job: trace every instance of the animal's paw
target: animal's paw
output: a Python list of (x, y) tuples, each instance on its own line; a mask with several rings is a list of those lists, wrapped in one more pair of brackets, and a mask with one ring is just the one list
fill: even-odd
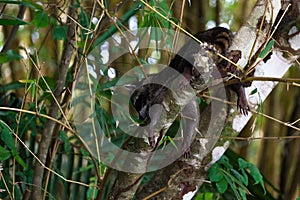
[(191, 153), (189, 148), (185, 150), (183, 154), (184, 158), (186, 158), (186, 159), (191, 157)]
[(184, 144), (182, 148), (183, 155), (184, 159), (185, 157), (186, 159), (191, 157), (191, 154), (190, 147), (185, 144)]
[(250, 107), (249, 106), (246, 98), (244, 97), (245, 98), (241, 97), (238, 97), (237, 106), (237, 108), (241, 115), (242, 114), (246, 116), (248, 115), (248, 111), (250, 111)]

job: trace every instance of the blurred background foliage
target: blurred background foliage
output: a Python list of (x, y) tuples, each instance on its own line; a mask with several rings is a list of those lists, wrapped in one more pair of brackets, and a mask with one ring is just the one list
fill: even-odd
[[(120, 34), (119, 28), (123, 30), (133, 29), (129, 26), (136, 21), (139, 28), (150, 26), (177, 29), (173, 25), (138, 1), (127, 0), (81, 1), (77, 0), (61, 1), (12, 1), (0, 0), (0, 70), (0, 134), (0, 199), (29, 199), (33, 190), (42, 190), (42, 199), (91, 199), (102, 198), (97, 188), (106, 188), (102, 185), (109, 184), (105, 175), (107, 169), (105, 165), (92, 157), (75, 134), (68, 128), (73, 127), (71, 117), (70, 101), (73, 84), (82, 59), (92, 49), (114, 35)], [(230, 163), (241, 157), (254, 163), (263, 174), (268, 195), (260, 197), (266, 199), (293, 199), (299, 191), (300, 161), (299, 139), (262, 139), (258, 140), (233, 140), (232, 151), (226, 153)], [(148, 0), (149, 4), (161, 12), (165, 16), (191, 33), (195, 33), (219, 25), (229, 27), (233, 31), (237, 31), (251, 11), (256, 1), (252, 0), (199, 0), (195, 1), (177, 0)], [(102, 69), (99, 103), (97, 113), (103, 126), (108, 125), (118, 132), (116, 122), (111, 118), (110, 106), (107, 100), (111, 95), (110, 88), (121, 75), (140, 63), (150, 63), (151, 52), (140, 50), (139, 59), (132, 59), (132, 55), (125, 55), (112, 62), (110, 70)], [(282, 121), (289, 122), (298, 121), (300, 114), (299, 103), (300, 93), (299, 88), (290, 88), (285, 84), (279, 84), (262, 106), (263, 112)], [(285, 126), (255, 115), (241, 133), (240, 137), (277, 137), (290, 136), (299, 134)], [(44, 141), (47, 117), (53, 117), (62, 123), (56, 124), (49, 134), (51, 138), (46, 150), (45, 161), (48, 168), (39, 174), (34, 166), (38, 164), (36, 158), (44, 156), (38, 151)], [(205, 184), (195, 199), (231, 199), (236, 197), (233, 190), (221, 194), (214, 184)], [(293, 66), (286, 76), (291, 77), (300, 77), (299, 66)], [(50, 114), (55, 98), (61, 106), (55, 115)], [(261, 187), (248, 190), (252, 193), (262, 194)], [(170, 58), (168, 54), (162, 52), (158, 59)], [(42, 180), (42, 185), (36, 185), (35, 176)], [(54, 92), (62, 87), (58, 96)], [(61, 73), (61, 68), (66, 68), (65, 73)], [(65, 76), (65, 81), (61, 82), (61, 76)], [(121, 144), (125, 139), (117, 138)], [(247, 199), (256, 198), (248, 194)], [(66, 114), (66, 118), (61, 114), (62, 110)], [(71, 15), (70, 9), (74, 11)]]

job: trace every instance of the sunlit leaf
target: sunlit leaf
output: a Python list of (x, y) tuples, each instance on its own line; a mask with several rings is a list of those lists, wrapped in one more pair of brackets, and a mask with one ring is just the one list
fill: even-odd
[(167, 136), (167, 138), (170, 142), (172, 145), (173, 146), (177, 149), (177, 147), (173, 139), (171, 138), (173, 137)]
[[(122, 26), (126, 23), (128, 22), (129, 18), (136, 14), (139, 10), (139, 7), (145, 5), (142, 2), (138, 1), (134, 4), (135, 5), (131, 7), (129, 11), (124, 14), (121, 18), (120, 21), (117, 21), (118, 26)], [(112, 25), (109, 29), (102, 34), (99, 38), (97, 38), (93, 44), (93, 46), (89, 49), (91, 50), (93, 49), (102, 43), (107, 39), (111, 37), (113, 34), (117, 32), (117, 30), (116, 26)]]
[(196, 200), (213, 200), (214, 198), (214, 193), (200, 193), (202, 194), (198, 194), (195, 199)]
[(260, 58), (264, 58), (270, 51), (271, 50), (275, 43), (275, 41), (274, 40), (270, 40), (266, 46), (259, 55)]
[(34, 80), (28, 79), (23, 79), (18, 81), (21, 83), (25, 83), (30, 84), (34, 82)]
[(37, 84), (33, 83), (31, 85), (31, 98), (34, 99), (36, 92), (36, 85)]

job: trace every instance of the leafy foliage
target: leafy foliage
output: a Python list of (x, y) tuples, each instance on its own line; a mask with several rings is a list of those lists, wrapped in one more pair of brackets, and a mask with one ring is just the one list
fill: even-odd
[(217, 162), (212, 165), (208, 171), (209, 179), (213, 184), (205, 184), (201, 187), (199, 195), (197, 195), (196, 199), (199, 198), (201, 199), (203, 195), (214, 193), (214, 200), (217, 196), (221, 199), (248, 199), (249, 197), (259, 199), (274, 199), (266, 190), (264, 184), (263, 177), (259, 171), (256, 166), (248, 162), (232, 151), (229, 148), (224, 155)]

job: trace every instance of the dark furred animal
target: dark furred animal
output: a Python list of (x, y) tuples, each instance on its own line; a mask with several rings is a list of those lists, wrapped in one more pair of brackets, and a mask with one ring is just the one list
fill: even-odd
[[(198, 43), (196, 43), (191, 38), (179, 51), (171, 61), (169, 66), (175, 69), (181, 73), (188, 79), (190, 79), (193, 73), (193, 62), (190, 62), (194, 60), (193, 55), (198, 52), (200, 47)], [(229, 46), (231, 45), (232, 41), (232, 35), (231, 31), (225, 28), (221, 27), (216, 27), (203, 32), (200, 32), (194, 35), (196, 38), (202, 42), (213, 45), (213, 46), (220, 54), (224, 55)]]
[[(141, 81), (137, 85), (143, 85), (137, 88), (133, 93), (131, 97), (131, 102), (138, 113), (140, 119), (149, 124), (149, 142), (152, 148), (156, 148), (159, 141), (155, 142), (154, 131), (160, 116), (160, 112), (155, 112), (151, 117), (149, 112), (151, 107), (156, 104), (162, 104), (169, 89), (164, 83), (160, 84), (145, 84)], [(200, 77), (201, 72), (197, 71), (193, 65), (195, 60), (193, 56), (200, 51), (201, 46), (190, 38), (186, 43), (179, 51), (171, 61), (169, 66), (177, 71), (184, 76), (184, 80), (180, 80), (179, 86), (183, 91), (192, 80)], [(228, 47), (231, 45), (232, 39), (232, 33), (227, 28), (217, 27), (203, 32), (198, 33), (194, 35), (197, 39), (210, 45), (214, 48), (214, 51), (227, 57), (233, 62), (237, 62), (240, 58), (242, 52), (235, 50), (227, 52)], [(192, 100), (181, 110), (181, 114), (186, 117), (185, 122), (186, 124), (184, 132), (184, 139), (182, 149), (186, 158), (189, 154), (189, 146), (193, 131), (198, 127), (198, 117), (196, 101)], [(240, 83), (230, 86), (231, 90), (232, 89), (237, 93), (238, 99), (237, 105), (241, 113), (246, 114), (249, 109), (244, 90), (244, 86)], [(221, 59), (218, 56), (215, 63), (220, 73), (223, 78), (228, 76), (228, 74), (232, 74), (241, 75), (238, 69), (228, 61)], [(151, 78), (159, 80), (164, 79), (166, 84), (172, 81), (176, 78), (169, 75), (168, 69), (166, 69)], [(167, 130), (160, 131), (160, 139)]]

